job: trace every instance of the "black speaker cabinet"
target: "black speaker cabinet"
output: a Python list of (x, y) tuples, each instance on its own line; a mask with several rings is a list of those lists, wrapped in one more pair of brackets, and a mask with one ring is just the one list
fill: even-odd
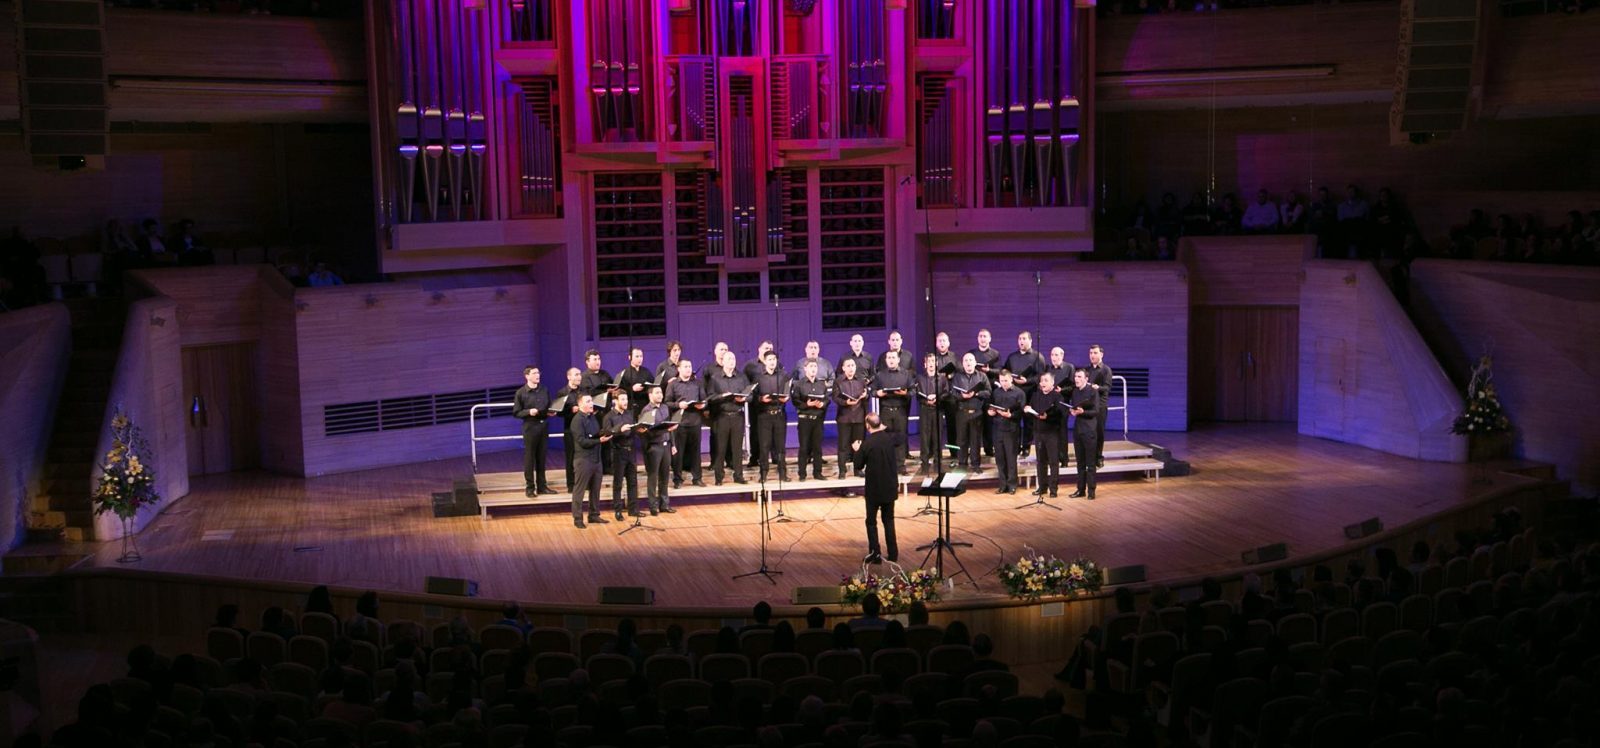
[(1109, 568), (1105, 571), (1104, 584), (1109, 585), (1122, 585), (1142, 582), (1146, 580), (1146, 566), (1141, 564)]
[(1276, 543), (1245, 551), (1241, 555), (1241, 562), (1246, 565), (1252, 565), (1270, 563), (1286, 559), (1288, 555), (1288, 548), (1286, 543)]
[(470, 597), (477, 597), (478, 583), (474, 581), (460, 578), (452, 578), (428, 576), (425, 579), (425, 591), (430, 594), (437, 594)]
[(599, 603), (604, 604), (631, 605), (652, 605), (654, 601), (654, 593), (652, 589), (644, 587), (600, 587), (599, 592)]
[(841, 603), (841, 588), (837, 586), (810, 586), (793, 588), (791, 599), (792, 604), (813, 606), (818, 605), (837, 604)]
[(1346, 538), (1352, 540), (1364, 538), (1382, 531), (1384, 526), (1378, 517), (1373, 517), (1360, 523), (1349, 525), (1344, 528), (1344, 534)]

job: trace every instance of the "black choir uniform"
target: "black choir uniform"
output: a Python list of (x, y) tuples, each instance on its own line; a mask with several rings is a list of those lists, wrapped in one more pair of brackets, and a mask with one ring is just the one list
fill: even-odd
[[(1064, 361), (1061, 367), (1049, 366), (1046, 371), (1053, 376), (1056, 389), (1062, 392), (1064, 402), (1068, 392), (1073, 386), (1073, 376), (1075, 369), (1072, 363)], [(1060, 438), (1059, 461), (1060, 465), (1064, 467), (1068, 464), (1068, 451), (1067, 447), (1071, 442), (1069, 431), (1069, 418), (1062, 417), (1059, 423), (1059, 434)]]
[(807, 363), (815, 363), (817, 367), (817, 379), (823, 381), (832, 381), (836, 376), (833, 364), (826, 359), (819, 356), (815, 358), (807, 357), (800, 359), (790, 371), (791, 378), (797, 380), (805, 377), (804, 368)]
[(1038, 447), (1036, 466), (1039, 484), (1035, 493), (1041, 495), (1047, 492), (1052, 497), (1056, 496), (1059, 480), (1061, 440), (1062, 395), (1060, 390), (1053, 388), (1048, 392), (1036, 389), (1029, 398), (1029, 406), (1036, 412), (1027, 419), (1035, 422), (1034, 438)]
[(573, 518), (577, 527), (583, 527), (582, 501), (587, 494), (588, 500), (588, 517), (591, 522), (604, 523), (600, 516), (598, 504), (602, 478), (601, 465), (601, 453), (605, 444), (600, 441), (601, 427), (598, 419), (592, 414), (576, 413), (567, 431), (573, 437), (574, 449), (575, 482), (570, 485)]
[(566, 484), (570, 493), (575, 490), (575, 455), (578, 450), (572, 428), (578, 415), (578, 402), (582, 393), (581, 387), (576, 389), (564, 387), (557, 391), (555, 397), (563, 402), (561, 415), (563, 422), (563, 449)]
[[(1026, 397), (1031, 397), (1037, 388), (1037, 376), (1047, 369), (1046, 361), (1038, 354), (1037, 350), (1031, 350), (1025, 353), (1019, 350), (1008, 355), (1002, 367), (1012, 372), (1015, 378), (1014, 385), (1023, 391)], [(1028, 454), (1033, 441), (1034, 425), (1029, 419), (1023, 419), (1019, 443), (1019, 454), (1024, 456)]]
[[(802, 481), (806, 480), (808, 467), (815, 479), (823, 480), (822, 436), (830, 389), (827, 381), (821, 378), (807, 379), (802, 375), (792, 381), (791, 388), (791, 397), (797, 413), (797, 434), (799, 442), (798, 465), (798, 478)], [(813, 406), (807, 401), (814, 401), (821, 404)]]
[[(976, 359), (976, 371), (983, 374), (987, 377), (991, 390), (995, 389), (999, 372), (1001, 368), (1001, 355), (998, 350), (991, 347), (987, 349), (974, 348), (967, 351)], [(984, 451), (991, 456), (995, 455), (994, 442), (995, 423), (985, 414), (983, 429), (983, 443)]]
[(674, 489), (682, 485), (683, 472), (689, 472), (694, 485), (703, 485), (700, 455), (701, 434), (705, 412), (704, 407), (682, 407), (682, 403), (695, 403), (704, 399), (700, 378), (692, 375), (689, 379), (675, 378), (668, 381), (664, 395), (664, 402), (673, 411), (682, 410), (678, 428), (672, 432), (678, 453), (672, 461), (672, 477)]
[[(636, 420), (643, 408), (648, 402), (649, 385), (652, 381), (650, 372), (642, 367), (636, 368), (629, 365), (619, 376), (618, 385), (621, 391), (627, 394), (629, 398), (629, 411)], [(633, 390), (635, 385), (643, 385), (638, 391)]]
[(997, 387), (992, 391), (986, 411), (990, 414), (991, 421), (994, 425), (996, 462), (1001, 489), (1014, 493), (1018, 486), (1018, 458), (1020, 434), (1020, 424), (1023, 419), (1023, 409), (1026, 403), (1026, 397), (1020, 389), (1014, 386), (1008, 389)]
[(937, 462), (942, 463), (941, 453), (945, 438), (945, 427), (949, 422), (942, 410), (949, 402), (950, 391), (946, 377), (936, 371), (931, 376), (920, 370), (915, 377), (914, 390), (919, 411), (920, 467), (925, 470)]
[[(607, 394), (615, 383), (611, 374), (603, 368), (595, 372), (591, 372), (585, 367), (581, 376), (579, 388), (581, 393), (591, 395), (595, 400), (596, 410), (602, 420), (605, 413), (611, 409), (609, 399), (602, 401), (601, 396)], [(600, 458), (603, 472), (610, 473), (610, 449), (601, 450)]]
[[(760, 448), (759, 467), (761, 480), (765, 482), (770, 463), (776, 463), (778, 479), (783, 482), (789, 480), (786, 463), (786, 403), (784, 399), (790, 394), (790, 379), (780, 367), (768, 374), (764, 367), (751, 382), (757, 386), (751, 406), (756, 412), (756, 432), (760, 437), (752, 444), (752, 450)], [(769, 396), (774, 398), (769, 402), (764, 399)]]
[[(745, 467), (754, 467), (758, 465), (759, 454), (762, 450), (758, 431), (757, 418), (760, 409), (752, 406), (746, 409), (746, 418), (748, 454), (748, 462)], [(759, 375), (766, 370), (763, 359), (759, 356), (744, 364), (742, 371), (747, 381), (751, 384), (755, 384)]]
[[(615, 519), (623, 520), (624, 507), (631, 514), (639, 513), (636, 505), (638, 494), (637, 472), (634, 460), (636, 429), (623, 427), (635, 422), (630, 411), (619, 412), (612, 407), (607, 413), (602, 423), (602, 431), (614, 434), (609, 443), (611, 456), (612, 502)], [(623, 499), (624, 486), (626, 486), (626, 504)]]
[(1075, 417), (1074, 432), (1074, 450), (1079, 454), (1077, 492), (1074, 497), (1086, 496), (1090, 500), (1094, 499), (1096, 480), (1096, 461), (1085, 456), (1098, 454), (1098, 443), (1099, 421), (1103, 420), (1102, 402), (1098, 394), (1092, 387), (1073, 388), (1070, 397), (1070, 408), (1083, 408), (1083, 413)]
[(899, 488), (896, 476), (902, 463), (900, 457), (905, 451), (904, 434), (887, 428), (866, 435), (859, 452), (854, 455), (853, 463), (858, 473), (865, 472), (866, 524), (870, 557), (880, 554), (877, 524), (881, 514), (884, 533), (884, 557), (891, 561), (897, 561), (897, 546), (894, 522), (894, 503), (898, 496)]
[(1101, 365), (1086, 367), (1090, 387), (1098, 396), (1098, 409), (1095, 417), (1096, 435), (1094, 462), (1097, 468), (1103, 463), (1103, 453), (1106, 423), (1109, 413), (1108, 405), (1113, 385), (1113, 371), (1102, 361)]
[(959, 370), (951, 380), (951, 397), (956, 409), (954, 418), (956, 434), (955, 444), (960, 447), (957, 463), (974, 472), (980, 471), (981, 463), (982, 445), (984, 441), (985, 407), (991, 395), (990, 382), (985, 374), (976, 370), (971, 374)]
[(522, 435), (524, 450), (523, 470), (525, 481), (525, 495), (531, 497), (537, 494), (550, 492), (546, 477), (546, 463), (548, 439), (547, 411), (551, 402), (549, 390), (541, 384), (538, 388), (531, 388), (525, 385), (517, 390), (514, 396), (514, 415), (522, 421)]
[(741, 456), (745, 423), (745, 403), (729, 393), (744, 393), (749, 387), (748, 381), (742, 373), (736, 370), (730, 375), (718, 368), (711, 376), (708, 398), (724, 395), (711, 404), (713, 436), (713, 452), (711, 460), (711, 467), (716, 484), (722, 484), (725, 468), (732, 472), (735, 483), (745, 483)]
[(856, 376), (863, 380), (870, 379), (875, 372), (873, 359), (864, 351), (860, 354), (848, 353), (840, 359), (836, 368), (837, 375), (842, 377), (843, 365), (844, 360), (853, 360), (856, 365)]
[[(956, 431), (955, 422), (956, 404), (953, 398), (948, 398), (941, 403), (940, 414), (944, 432), (944, 439), (947, 444), (959, 444), (959, 439)], [(961, 371), (961, 362), (952, 351), (938, 352), (936, 349), (933, 353), (935, 357), (935, 371), (940, 372), (948, 385), (954, 373)], [(950, 373), (945, 373), (947, 365)]]
[[(646, 489), (646, 501), (652, 515), (671, 510), (669, 501), (667, 485), (675, 432), (665, 427), (644, 432), (643, 439), (645, 443)], [(654, 425), (671, 422), (671, 408), (664, 402), (658, 405), (646, 404), (641, 411), (641, 419)]]
[(678, 362), (669, 358), (661, 362), (655, 369), (655, 376), (657, 381), (664, 383), (678, 377)]
[[(845, 478), (853, 464), (854, 442), (864, 438), (864, 418), (866, 410), (866, 378), (859, 373), (853, 378), (841, 378), (835, 380), (833, 398), (836, 405), (836, 421), (838, 468), (838, 478)], [(856, 470), (855, 475), (860, 476), (860, 471)]]
[[(899, 434), (898, 452), (902, 465), (908, 456), (907, 445), (909, 409), (914, 383), (912, 375), (903, 368), (886, 369), (875, 372), (871, 391), (878, 397), (878, 410), (882, 421), (889, 431)], [(891, 390), (904, 390), (906, 394), (890, 394)], [(876, 394), (883, 391), (883, 395)]]

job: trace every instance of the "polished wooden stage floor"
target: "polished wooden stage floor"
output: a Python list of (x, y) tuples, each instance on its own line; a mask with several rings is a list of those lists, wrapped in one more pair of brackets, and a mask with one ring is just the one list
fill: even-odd
[[(666, 532), (635, 532), (619, 537), (620, 523), (575, 530), (565, 507), (502, 512), (486, 523), (473, 516), (438, 520), (431, 515), (430, 496), (470, 472), (467, 459), (453, 459), (314, 479), (243, 473), (195, 478), (190, 496), (168, 508), (138, 539), (145, 556), (138, 569), (420, 593), (425, 575), (464, 577), (479, 582), (481, 597), (557, 603), (594, 603), (599, 585), (648, 585), (662, 606), (746, 606), (754, 599), (785, 600), (793, 587), (831, 584), (858, 567), (865, 548), (862, 499), (821, 496), (787, 500), (782, 507), (793, 521), (773, 524), (767, 566), (784, 573), (773, 586), (760, 577), (730, 579), (759, 567), (757, 504), (747, 501), (684, 501), (677, 513), (648, 520)], [(986, 484), (955, 500), (954, 536), (975, 544), (960, 555), (980, 586), (961, 585), (953, 597), (965, 598), (1002, 594), (990, 570), (1028, 548), (1061, 556), (1085, 555), (1109, 566), (1146, 563), (1152, 581), (1235, 569), (1242, 549), (1285, 540), (1298, 557), (1344, 544), (1341, 527), (1377, 515), (1390, 527), (1453, 508), (1490, 487), (1473, 484), (1469, 465), (1421, 462), (1296, 434), (1293, 425), (1206, 425), (1188, 433), (1134, 433), (1133, 440), (1160, 444), (1194, 466), (1193, 475), (1153, 481), (1131, 476), (1102, 481), (1096, 502), (1059, 498), (1060, 511), (1039, 507), (1015, 509), (1031, 496), (999, 496)], [(934, 537), (933, 517), (912, 517), (923, 502), (903, 499), (896, 509), (902, 564), (917, 565), (923, 556), (910, 550)], [(480, 458), (484, 471), (515, 470), (520, 453), (499, 453)], [(93, 545), (92, 564), (116, 567), (117, 543)], [(1496, 482), (1518, 479), (1497, 473)]]

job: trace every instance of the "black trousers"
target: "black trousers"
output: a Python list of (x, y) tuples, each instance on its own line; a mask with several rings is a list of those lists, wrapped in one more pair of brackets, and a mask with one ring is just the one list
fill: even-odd
[(958, 416), (958, 406), (951, 402), (945, 402), (940, 405), (939, 409), (940, 421), (943, 428), (945, 444), (959, 445), (960, 437), (957, 431)]
[(923, 467), (931, 466), (940, 456), (946, 423), (943, 422), (943, 415), (935, 408), (924, 408), (920, 414), (919, 429), (920, 462)]
[(574, 459), (577, 450), (575, 438), (570, 430), (564, 431), (562, 447), (564, 459), (566, 485), (570, 493), (574, 491), (576, 484)]
[(799, 443), (798, 466), (800, 477), (804, 477), (808, 468), (810, 468), (813, 478), (822, 479), (823, 460), (822, 453), (823, 417), (800, 414), (797, 419), (797, 435)]
[[(874, 554), (882, 553), (889, 561), (897, 560), (897, 544), (894, 520), (894, 501), (875, 504), (868, 500), (866, 507), (866, 525), (869, 553)], [(878, 523), (880, 514), (883, 528), (885, 554), (879, 547)]]
[(886, 407), (881, 404), (879, 413), (883, 423), (889, 431), (897, 432), (904, 437), (899, 443), (897, 454), (900, 463), (904, 463), (908, 455), (909, 434), (908, 425), (908, 414), (903, 406), (892, 406)]
[(956, 418), (956, 437), (953, 443), (957, 444), (961, 447), (957, 461), (959, 465), (963, 465), (974, 471), (980, 469), (986, 417), (982, 411), (958, 411)]
[[(1018, 442), (1019, 454), (1026, 455), (1030, 450), (1034, 440), (1034, 435), (1036, 431), (1036, 418), (1024, 416), (1020, 422), (1020, 431), (1018, 437)], [(1024, 402), (1031, 400), (1031, 395), (1028, 395)]]
[(702, 425), (680, 425), (674, 432), (674, 440), (678, 453), (672, 460), (673, 476), (674, 482), (681, 483), (683, 473), (688, 472), (694, 481), (702, 480), (701, 452), (700, 448)]
[(646, 485), (646, 501), (654, 508), (658, 510), (668, 506), (668, 477), (672, 446), (668, 444), (651, 444), (646, 447), (645, 459), (647, 480)]
[[(1096, 482), (1096, 462), (1092, 459), (1080, 458), (1078, 468), (1077, 491), (1086, 493), (1090, 497), (1094, 497)], [(1079, 455), (1092, 455), (1097, 454), (1098, 444), (1097, 434), (1092, 430), (1087, 428), (1075, 429), (1074, 447)]]
[(589, 501), (588, 508), (588, 515), (596, 518), (599, 514), (598, 503), (602, 482), (602, 475), (598, 461), (587, 458), (575, 460), (575, 481), (568, 486), (572, 499), (572, 513), (575, 520), (583, 517), (582, 507), (583, 499), (586, 495)]
[(759, 467), (763, 480), (767, 474), (769, 464), (775, 462), (780, 475), (787, 476), (786, 457), (786, 418), (784, 413), (764, 413), (757, 414), (756, 433), (760, 435), (755, 443), (760, 448)]
[(1040, 488), (1055, 495), (1059, 481), (1061, 441), (1059, 431), (1054, 424), (1046, 422), (1038, 422), (1035, 434), (1036, 445), (1038, 449), (1036, 462)]
[(1058, 464), (1064, 467), (1069, 463), (1069, 454), (1068, 445), (1072, 444), (1072, 436), (1070, 430), (1069, 419), (1064, 416), (1059, 422), (1058, 437)]
[(711, 459), (711, 469), (716, 480), (721, 482), (725, 467), (732, 472), (736, 480), (743, 480), (742, 451), (745, 421), (742, 410), (717, 415), (713, 423), (713, 451)]
[(987, 455), (994, 456), (996, 453), (995, 449), (997, 428), (995, 419), (984, 414), (982, 417), (983, 424), (982, 433), (982, 444), (983, 450)]
[(524, 427), (523, 434), (524, 458), (523, 469), (525, 480), (525, 488), (543, 490), (548, 488), (545, 465), (547, 457), (548, 437), (546, 424), (541, 422)]
[(1016, 430), (997, 427), (995, 433), (996, 464), (999, 475), (1000, 487), (1015, 490), (1018, 486), (1017, 464), (1018, 452), (1018, 434)]
[(838, 477), (843, 478), (853, 473), (859, 476), (860, 472), (853, 469), (853, 461), (855, 450), (852, 445), (856, 442), (864, 439), (865, 431), (864, 423), (857, 422), (853, 423), (837, 423), (837, 435)]
[(1099, 416), (1095, 419), (1096, 435), (1095, 449), (1094, 453), (1096, 462), (1103, 460), (1103, 449), (1105, 441), (1105, 429), (1108, 414), (1106, 410), (1109, 401), (1102, 401), (1098, 404), (1100, 408)]
[(753, 407), (746, 407), (745, 416), (747, 428), (749, 449), (749, 466), (757, 465), (759, 453), (762, 449), (760, 438), (758, 422), (758, 415)]
[[(633, 509), (638, 497), (637, 471), (631, 450), (614, 450), (611, 456), (612, 498), (613, 510), (618, 513)], [(626, 485), (626, 504), (623, 503), (623, 490)]]

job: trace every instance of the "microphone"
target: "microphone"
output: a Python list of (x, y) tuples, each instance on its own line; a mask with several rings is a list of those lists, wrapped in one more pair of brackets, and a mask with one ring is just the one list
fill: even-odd
[(925, 302), (931, 302), (931, 291), (929, 287), (925, 287)]
[(1042, 277), (1040, 272), (1036, 270), (1035, 275), (1036, 286), (1042, 284)]
[(631, 304), (633, 301), (633, 293), (631, 287), (627, 287), (626, 290), (628, 301)]

